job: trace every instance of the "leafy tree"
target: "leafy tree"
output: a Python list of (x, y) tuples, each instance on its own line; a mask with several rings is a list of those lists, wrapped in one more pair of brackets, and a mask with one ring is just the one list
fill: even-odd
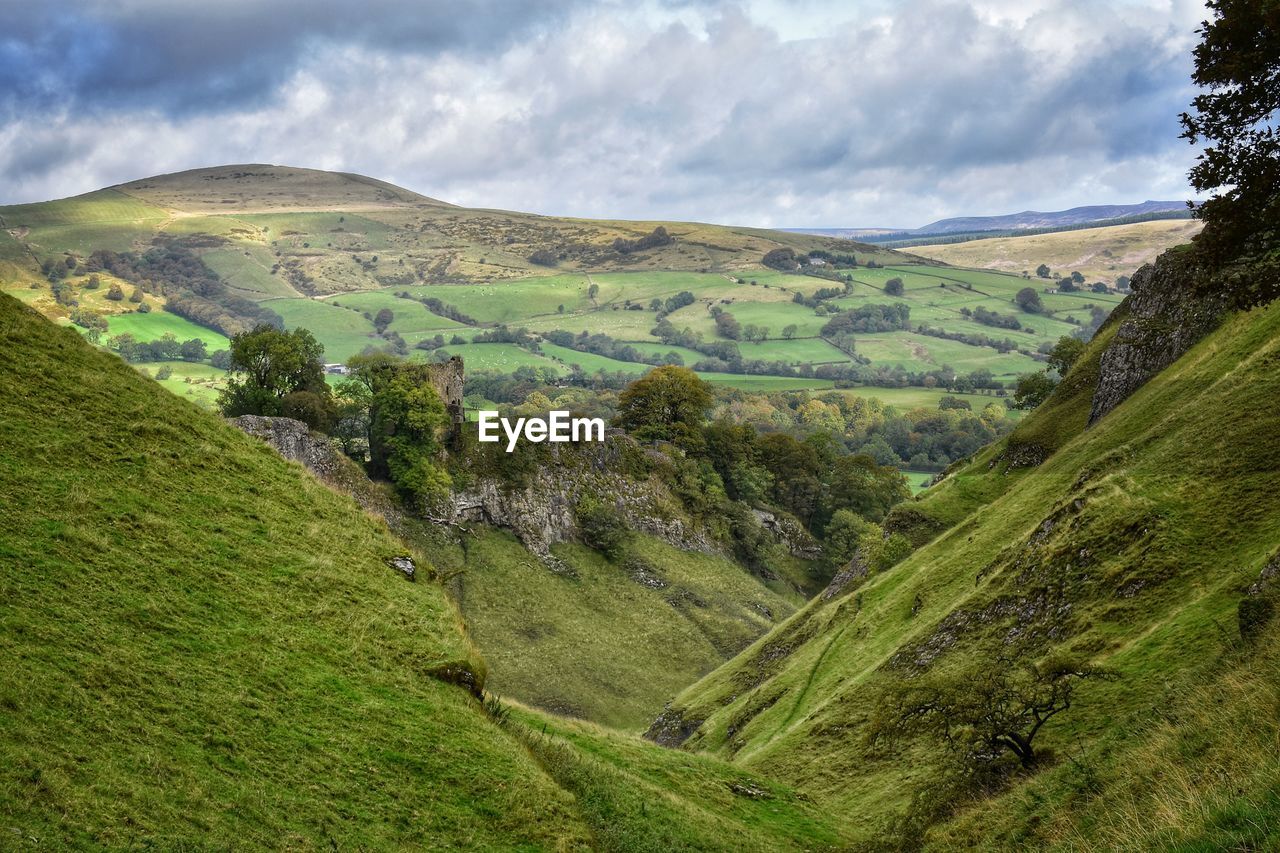
[(721, 311), (715, 315), (715, 321), (717, 333), (722, 337), (732, 340), (737, 340), (741, 338), (742, 334), (742, 327), (733, 315), (726, 311)]
[(388, 477), (405, 499), (422, 511), (429, 511), (448, 494), (450, 483), (448, 476), (437, 463), (448, 418), (443, 402), (430, 383), (428, 366), (395, 360), (385, 356), (369, 356), (365, 377), (372, 392), (369, 398), (369, 441), (371, 473)]
[(223, 370), (229, 370), (233, 363), (230, 351), (225, 349), (213, 352), (210, 356), (210, 364), (215, 368)]
[(1013, 404), (1015, 408), (1024, 409), (1034, 409), (1046, 400), (1057, 385), (1044, 370), (1032, 373), (1024, 374), (1018, 377), (1014, 395)]
[(619, 396), (618, 413), (614, 423), (642, 440), (664, 440), (680, 442), (700, 442), (699, 430), (713, 401), (709, 386), (690, 369), (676, 366), (661, 366), (628, 385)]
[[(287, 395), (302, 391), (311, 392), (324, 399), (330, 399), (330, 392), (324, 378), (322, 358), (323, 347), (307, 329), (299, 329), (287, 332), (261, 324), (251, 331), (235, 335), (231, 340), (231, 376), (219, 398), (219, 406), (225, 416), (232, 417), (245, 414), (276, 416), (282, 415), (282, 401)], [(320, 424), (309, 422), (311, 426), (319, 428)]]
[(1041, 263), (1036, 269), (1036, 276), (1042, 278), (1050, 278), (1051, 271), (1048, 265)]
[(793, 339), (797, 333), (798, 329), (796, 324), (790, 324), (782, 328), (782, 337), (787, 340)]
[(141, 303), (144, 299), (143, 291), (139, 288), (135, 287), (130, 295), (129, 300), (132, 303)]
[(93, 290), (99, 289), (101, 285), (101, 280), (99, 275), (95, 274), (91, 274), (88, 278), (85, 285), (86, 289)]
[(1024, 768), (1035, 767), (1038, 757), (1034, 747), (1035, 738), (1049, 720), (1072, 707), (1077, 684), (1084, 679), (1114, 679), (1112, 672), (1065, 656), (1052, 656), (1038, 663), (1028, 663), (1005, 654), (986, 664), (963, 671), (897, 683), (889, 688), (881, 699), (867, 733), (871, 740), (893, 741), (916, 735), (934, 736), (971, 763), (990, 763), (1006, 753), (1011, 753)]
[(206, 343), (201, 339), (197, 338), (193, 338), (182, 343), (179, 352), (180, 357), (185, 361), (194, 362), (201, 361), (206, 358), (207, 348)]
[(1084, 276), (1081, 272), (1077, 271), (1073, 271), (1070, 275), (1071, 281), (1078, 285), (1084, 284), (1085, 280)]
[(124, 294), (122, 289), (118, 283), (112, 283), (109, 288), (106, 297), (108, 300), (117, 301), (122, 301), (124, 298)]
[(1101, 282), (1094, 282), (1091, 287), (1092, 292), (1100, 294), (1104, 294), (1108, 293), (1108, 289), (1105, 283)]
[(884, 287), (884, 291), (887, 295), (894, 296), (902, 296), (904, 293), (904, 283), (900, 277), (893, 277), (886, 281)]
[(1192, 112), (1182, 114), (1183, 134), (1191, 143), (1208, 142), (1188, 176), (1196, 191), (1218, 191), (1196, 209), (1206, 226), (1196, 241), (1197, 253), (1219, 270), (1232, 265), (1249, 266), (1224, 277), (1233, 301), (1240, 307), (1264, 304), (1280, 296), (1280, 131), (1277, 120), (1280, 110), (1280, 3), (1251, 0), (1207, 0), (1214, 18), (1201, 26), (1202, 41), (1194, 51), (1194, 82), (1207, 90), (1193, 99)]
[(166, 364), (161, 366), (156, 372), (155, 377), (158, 380), (166, 380), (172, 377), (172, 367)]
[(373, 321), (376, 332), (381, 335), (385, 332), (387, 328), (394, 320), (394, 312), (389, 308), (382, 308), (376, 314)]
[(1061, 376), (1065, 377), (1071, 367), (1078, 359), (1086, 347), (1085, 341), (1069, 336), (1062, 336), (1050, 351), (1048, 355), (1048, 364)]
[(1040, 295), (1034, 288), (1030, 287), (1020, 289), (1015, 297), (1015, 303), (1024, 311), (1028, 313), (1038, 314), (1043, 312), (1044, 308)]
[(587, 294), (589, 299), (593, 302), (595, 301), (599, 293), (599, 285), (593, 282), (589, 286)]

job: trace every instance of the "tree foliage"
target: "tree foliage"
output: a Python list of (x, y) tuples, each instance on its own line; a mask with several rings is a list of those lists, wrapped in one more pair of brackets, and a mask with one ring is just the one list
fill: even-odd
[[(307, 329), (301, 329), (285, 332), (263, 324), (251, 331), (235, 335), (231, 340), (231, 375), (219, 398), (219, 406), (225, 416), (231, 417), (247, 414), (270, 416), (284, 415), (283, 400), (296, 392), (309, 392), (321, 401), (331, 401), (331, 394), (325, 381), (322, 361), (323, 347)], [(315, 428), (324, 428), (324, 422), (306, 421)]]
[(1196, 210), (1206, 226), (1196, 242), (1198, 253), (1218, 269), (1234, 267), (1225, 278), (1233, 301), (1241, 307), (1263, 304), (1280, 296), (1280, 46), (1280, 3), (1255, 0), (1208, 0), (1213, 18), (1201, 25), (1202, 42), (1194, 49), (1194, 82), (1206, 89), (1192, 101), (1192, 112), (1182, 114), (1183, 134), (1191, 143), (1208, 142), (1189, 175), (1195, 190), (1217, 192)]
[(708, 385), (690, 369), (677, 366), (664, 366), (656, 368), (627, 387), (620, 395), (616, 424), (642, 440), (665, 440), (679, 443), (700, 437), (698, 432), (713, 401)]
[(915, 735), (934, 736), (969, 763), (987, 764), (1010, 752), (1024, 768), (1034, 767), (1038, 758), (1034, 742), (1046, 722), (1072, 707), (1076, 687), (1081, 680), (1116, 677), (1107, 670), (1064, 656), (1051, 656), (1037, 663), (1026, 662), (1008, 653), (982, 665), (961, 671), (896, 683), (883, 694), (868, 732), (870, 740), (892, 742)]

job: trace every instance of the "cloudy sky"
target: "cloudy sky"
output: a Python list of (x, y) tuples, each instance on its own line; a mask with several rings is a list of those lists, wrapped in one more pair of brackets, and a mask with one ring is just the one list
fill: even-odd
[(153, 174), (226, 163), (267, 162), (364, 173), (458, 204), (592, 217), (685, 219), (768, 226), (917, 226), (939, 217), (1188, 197), (1186, 174), (1196, 152), (1178, 137), (1177, 117), (1192, 96), (1189, 55), (1204, 8), (1181, 0), (743, 0), (649, 0), (645, 2), (385, 0), (79, 0), (0, 0), (0, 204), (60, 197)]

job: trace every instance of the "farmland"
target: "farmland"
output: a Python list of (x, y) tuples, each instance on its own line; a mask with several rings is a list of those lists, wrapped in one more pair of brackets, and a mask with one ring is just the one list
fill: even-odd
[[(1114, 292), (1051, 293), (1056, 282), (1001, 270), (945, 266), (913, 255), (809, 235), (694, 224), (573, 220), (459, 208), (369, 179), (280, 167), (227, 167), (148, 179), (57, 202), (0, 208), (0, 287), (65, 323), (76, 306), (105, 315), (109, 337), (127, 333), (144, 342), (170, 332), (183, 340), (200, 336), (211, 351), (227, 347), (227, 336), (165, 311), (164, 289), (150, 286), (142, 297), (152, 311), (134, 314), (136, 305), (106, 300), (108, 284), (132, 291), (136, 284), (101, 272), (102, 287), (88, 288), (84, 259), (97, 249), (139, 254), (173, 246), (202, 262), (231, 298), (258, 304), (279, 316), (286, 328), (308, 328), (323, 345), (327, 362), (340, 362), (371, 348), (395, 347), (417, 359), (460, 354), (471, 371), (538, 367), (564, 377), (571, 372), (639, 375), (661, 359), (695, 367), (711, 382), (751, 391), (856, 388), (866, 396), (936, 401), (942, 392), (924, 385), (974, 373), (1008, 389), (1020, 374), (1043, 369), (1043, 352), (1062, 335), (1087, 333), (1120, 300)], [(834, 330), (832, 317), (878, 310), (883, 306), (906, 306), (900, 323)], [(479, 343), (473, 338), (501, 327), (527, 330), (533, 341)], [(615, 248), (662, 227), (670, 237), (635, 254)], [(786, 250), (802, 262), (791, 273), (762, 265), (765, 253)], [(1017, 292), (1029, 285), (1039, 293), (1044, 311), (1027, 314), (1014, 303)], [(44, 279), (49, 263), (74, 265), (60, 295)], [(738, 331), (718, 326), (720, 313), (729, 313)], [(566, 347), (565, 333), (595, 337)], [(1090, 232), (1076, 231), (1070, 239), (1087, 241)]]

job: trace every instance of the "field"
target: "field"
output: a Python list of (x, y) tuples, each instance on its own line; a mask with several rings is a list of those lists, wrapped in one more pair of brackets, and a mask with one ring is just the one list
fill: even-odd
[[(6, 843), (49, 848), (319, 848), (542, 850), (622, 849), (800, 850), (837, 842), (832, 821), (797, 792), (713, 757), (675, 753), (629, 735), (476, 698), (461, 681), (464, 673), (483, 682), (486, 666), (462, 631), (458, 612), (432, 574), (431, 555), (412, 551), (379, 520), (219, 418), (177, 399), (117, 360), (0, 294), (0, 549), (5, 631), (0, 632), (0, 788)], [(741, 611), (739, 643), (766, 627), (745, 605), (757, 599), (788, 613), (787, 605), (740, 570), (705, 559), (690, 565), (685, 578), (710, 596), (719, 588)], [(636, 657), (616, 663), (650, 671), (654, 680), (637, 684), (637, 710), (671, 687), (672, 675), (644, 664), (653, 645), (644, 620), (634, 616), (615, 628), (634, 637)], [(723, 659), (693, 627), (702, 616), (682, 617), (663, 601), (645, 610), (702, 647), (680, 660), (685, 679)], [(476, 603), (512, 611), (505, 579), (524, 581), (518, 562), (494, 560), (492, 576), (472, 579)], [(621, 585), (601, 576), (599, 590), (558, 601), (577, 616), (601, 606), (625, 617)], [(419, 564), (418, 581), (408, 584), (386, 561), (410, 552)], [(577, 563), (605, 574), (586, 554)], [(595, 615), (597, 628), (609, 622), (607, 609)], [(540, 583), (561, 583), (545, 570)]]
[(124, 334), (129, 334), (139, 341), (146, 342), (159, 339), (166, 334), (172, 334), (180, 341), (199, 339), (204, 341), (209, 352), (225, 349), (229, 347), (229, 339), (224, 335), (194, 323), (180, 316), (159, 310), (154, 310), (148, 313), (131, 313), (115, 315), (108, 318), (108, 334), (112, 336)]
[(1187, 242), (1201, 229), (1202, 224), (1195, 220), (1159, 220), (1108, 227), (1067, 231), (1039, 235), (982, 239), (963, 243), (913, 247), (902, 250), (958, 266), (990, 268), (1019, 274), (1025, 270), (1032, 274), (1041, 263), (1064, 275), (1079, 271), (1091, 282), (1100, 280), (1112, 285), (1119, 275), (1130, 276), (1140, 266), (1151, 261), (1163, 250)]
[[(323, 343), (327, 362), (341, 362), (367, 349), (387, 345), (371, 321), (384, 308), (394, 315), (387, 331), (402, 338), (414, 359), (429, 357), (417, 344), (441, 335), (448, 353), (462, 356), (472, 369), (512, 370), (522, 366), (641, 374), (650, 366), (543, 343), (541, 355), (506, 344), (472, 344), (476, 333), (502, 324), (541, 335), (553, 331), (607, 335), (652, 357), (675, 352), (688, 367), (707, 357), (691, 348), (664, 344), (651, 333), (659, 320), (651, 305), (688, 290), (695, 300), (666, 317), (678, 330), (689, 329), (707, 342), (721, 342), (711, 309), (727, 310), (741, 325), (764, 329), (764, 342), (736, 341), (741, 358), (811, 368), (868, 360), (871, 366), (912, 372), (988, 370), (1004, 386), (1044, 366), (1038, 351), (1096, 320), (1091, 308), (1112, 309), (1118, 294), (1041, 294), (1048, 315), (1024, 314), (1012, 301), (1021, 288), (1049, 289), (1053, 283), (995, 270), (941, 266), (915, 256), (853, 243), (799, 234), (691, 224), (572, 220), (457, 208), (371, 179), (285, 167), (243, 166), (161, 176), (46, 204), (0, 207), (0, 287), (65, 323), (71, 308), (57, 302), (35, 263), (85, 256), (95, 248), (143, 251), (158, 237), (187, 241), (234, 295), (260, 302), (280, 315), (288, 329), (307, 328)], [(909, 329), (855, 334), (849, 341), (856, 359), (821, 337), (828, 313), (792, 301), (846, 284), (850, 292), (827, 301), (840, 309), (900, 303), (910, 308)], [(200, 336), (212, 350), (226, 347), (225, 336), (194, 327), (163, 311), (163, 297), (147, 296), (152, 313), (110, 317), (110, 334), (130, 333), (146, 341), (170, 330), (181, 339)], [(779, 247), (855, 254), (861, 263), (849, 269), (816, 268), (822, 275), (790, 274), (762, 267), (763, 253)], [(824, 390), (835, 384), (829, 379), (711, 372), (704, 379), (746, 390)], [(105, 301), (105, 288), (88, 291), (82, 274), (71, 279), (79, 305), (116, 316), (131, 306)], [(614, 239), (635, 240), (662, 224), (675, 241), (632, 255), (613, 250)], [(962, 314), (981, 308), (1018, 319), (1018, 330), (988, 326)], [(432, 313), (418, 300), (432, 297), (475, 321), (466, 324)], [(553, 266), (528, 261), (535, 249), (557, 251)], [(920, 325), (974, 340), (974, 344), (919, 333)], [(1119, 228), (1106, 235), (1065, 231), (1075, 241), (1114, 239)], [(903, 389), (865, 388), (867, 396), (902, 397)], [(980, 345), (981, 337), (1012, 342), (1013, 352)], [(905, 283), (901, 297), (884, 293), (892, 277)], [(198, 391), (184, 382), (183, 393), (207, 397), (207, 380)], [(1143, 223), (1148, 228), (1186, 226), (1182, 223)]]

